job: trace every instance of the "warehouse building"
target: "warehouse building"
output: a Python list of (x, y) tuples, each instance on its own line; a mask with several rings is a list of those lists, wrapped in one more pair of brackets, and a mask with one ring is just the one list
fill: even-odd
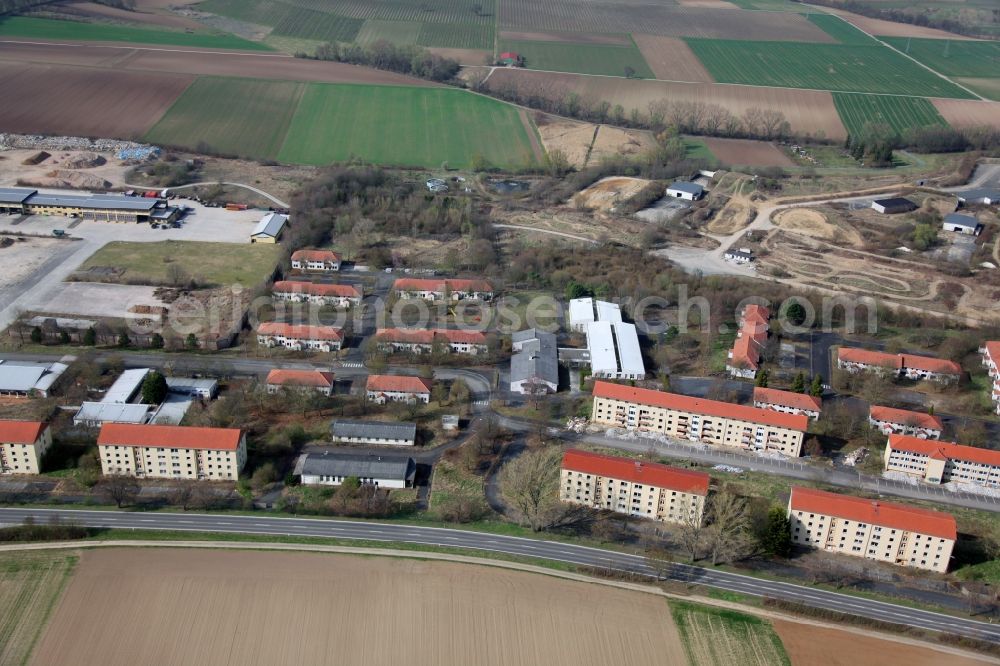
[(270, 212), (261, 219), (255, 229), (250, 235), (250, 242), (254, 243), (273, 244), (278, 242), (285, 228), (288, 221), (288, 216), (280, 214), (274, 212)]
[(600, 381), (595, 381), (593, 392), (592, 423), (610, 427), (659, 434), (677, 439), (762, 452), (773, 452), (792, 457), (800, 456), (808, 421), (808, 416), (781, 413), (769, 410)]
[(615, 456), (604, 455), (570, 448), (564, 453), (560, 476), (560, 499), (565, 502), (584, 505), (596, 509), (603, 509), (664, 522), (702, 524), (710, 479), (709, 474)]
[(97, 441), (103, 475), (124, 475), (142, 478), (164, 478), (236, 481), (246, 461), (246, 436), (240, 429), (162, 425), (147, 425), (106, 423), (101, 428)]
[(957, 193), (957, 199), (963, 204), (994, 205), (1000, 203), (1000, 189), (984, 188), (976, 188)]
[(587, 349), (585, 354), (569, 349), (560, 350), (559, 354), (568, 361), (574, 361), (578, 364), (589, 364), (592, 376), (607, 379), (644, 379), (646, 374), (636, 327), (622, 320), (620, 306), (614, 303), (589, 298), (571, 299), (569, 305), (567, 326), (571, 331), (585, 333), (587, 340)]
[(299, 456), (293, 473), (299, 475), (303, 485), (315, 485), (338, 486), (348, 479), (355, 478), (362, 484), (385, 488), (405, 488), (413, 486), (416, 469), (414, 459), (405, 456), (363, 455), (325, 452), (319, 453), (309, 453)]
[(96, 221), (141, 223), (154, 221), (168, 223), (175, 221), (180, 215), (180, 209), (169, 205), (161, 199), (129, 196), (119, 194), (41, 193), (37, 190), (26, 188), (0, 188), (0, 213), (34, 215), (64, 216)]
[(901, 472), (919, 478), (928, 483), (938, 484), (952, 482), (970, 483), (995, 488), (1000, 486), (1000, 451), (944, 442), (932, 441), (911, 436), (893, 434), (889, 436), (883, 459), (885, 471)]
[(512, 333), (512, 351), (510, 377), (510, 389), (513, 393), (536, 395), (554, 393), (558, 390), (559, 376), (558, 353), (555, 334), (532, 328)]
[(693, 201), (700, 199), (704, 196), (704, 188), (700, 185), (696, 183), (683, 181), (675, 181), (666, 190), (667, 197)]
[(942, 225), (942, 230), (969, 235), (977, 236), (983, 231), (983, 225), (979, 223), (975, 217), (956, 213), (950, 213), (943, 218)]
[(416, 441), (416, 424), (408, 422), (391, 422), (371, 421), (336, 419), (331, 424), (331, 440), (336, 443), (360, 444), (398, 446), (414, 446)]
[(15, 474), (39, 474), (41, 469), (41, 459), (52, 443), (51, 430), (47, 424), (36, 421), (0, 420), (0, 474), (6, 475)]
[(876, 500), (855, 497), (808, 488), (792, 487), (788, 510), (793, 543), (804, 547), (942, 573), (947, 571), (957, 535), (956, 521), (950, 514)]
[(73, 417), (73, 423), (77, 426), (97, 428), (106, 423), (122, 423), (141, 424), (146, 423), (149, 417), (149, 406), (142, 404), (130, 404), (86, 401), (82, 403), (80, 408)]
[(918, 206), (911, 200), (901, 197), (893, 197), (895, 198), (878, 199), (874, 200), (871, 205), (872, 209), (881, 214), (897, 214), (909, 212), (917, 209)]
[(0, 397), (10, 397), (25, 398), (34, 396), (43, 397), (49, 397), (57, 383), (69, 366), (62, 363), (27, 362), (0, 360)]

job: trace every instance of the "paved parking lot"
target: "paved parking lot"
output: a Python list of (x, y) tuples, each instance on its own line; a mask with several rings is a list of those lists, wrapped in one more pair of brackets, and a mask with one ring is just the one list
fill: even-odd
[(57, 229), (65, 230), (69, 239), (61, 240), (57, 244), (33, 242), (30, 247), (45, 245), (50, 255), (36, 257), (33, 270), (26, 274), (23, 270), (7, 277), (0, 271), (0, 329), (6, 328), (24, 311), (51, 309), (49, 303), (58, 299), (66, 286), (63, 281), (94, 253), (106, 244), (113, 241), (152, 242), (169, 240), (207, 241), (229, 243), (248, 243), (250, 233), (263, 215), (263, 211), (227, 211), (222, 208), (208, 208), (189, 200), (175, 199), (173, 205), (187, 205), (192, 209), (177, 229), (153, 229), (147, 224), (110, 223), (78, 220), (59, 216), (36, 216), (0, 215), (0, 233), (16, 233), (53, 239), (52, 232)]

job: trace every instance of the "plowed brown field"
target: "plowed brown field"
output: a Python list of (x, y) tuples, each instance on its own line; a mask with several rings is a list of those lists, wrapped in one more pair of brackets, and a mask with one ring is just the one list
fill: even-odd
[(153, 125), (193, 80), (193, 76), (167, 73), (153, 74), (119, 70), (80, 67), (36, 66), (25, 67), (0, 61), (0, 89), (4, 89), (5, 103), (0, 104), (0, 128), (7, 132), (20, 133), (38, 133), (123, 138), (140, 137)]
[(822, 132), (825, 137), (839, 141), (846, 137), (846, 131), (836, 110), (830, 92), (715, 84), (633, 80), (610, 77), (596, 77), (572, 74), (537, 72), (504, 68), (495, 70), (488, 82), (490, 87), (515, 86), (531, 93), (562, 99), (571, 92), (577, 93), (586, 101), (606, 101), (622, 104), (626, 111), (636, 108), (643, 113), (648, 112), (648, 102), (665, 99), (719, 104), (738, 116), (751, 107), (777, 110), (783, 113), (795, 132), (816, 134)]
[(950, 124), (956, 127), (970, 127), (990, 125), (1000, 128), (1000, 102), (991, 102), (971, 100), (933, 99), (932, 102), (944, 119)]
[(644, 58), (658, 79), (698, 82), (713, 82), (712, 77), (695, 55), (690, 48), (682, 39), (655, 35), (634, 34), (633, 38)]
[(996, 662), (987, 658), (982, 659), (934, 649), (927, 643), (915, 644), (831, 628), (775, 619), (770, 621), (783, 643), (793, 666), (919, 666), (983, 666)]
[(211, 664), (215, 666), (342, 665), (404, 664), (411, 666), (451, 664), (480, 665), (686, 664), (685, 652), (664, 598), (533, 574), (466, 564), (342, 555), (144, 548), (82, 551), (79, 566), (36, 649), (32, 663), (87, 666)]
[(679, 37), (685, 36), (724, 39), (764, 40), (835, 43), (833, 38), (800, 14), (657, 4), (580, 2), (576, 0), (503, 0), (500, 11), (500, 29), (515, 31), (558, 31), (600, 33), (647, 33)]
[(73, 45), (35, 44), (0, 42), (0, 60), (14, 63), (39, 62), (78, 65), (82, 64), (143, 72), (167, 72), (200, 75), (232, 76), (293, 81), (340, 83), (361, 83), (416, 86), (433, 84), (424, 80), (379, 70), (341, 63), (306, 60), (282, 55), (221, 52), (209, 52), (193, 50), (133, 47), (118, 45)]
[(825, 11), (839, 15), (860, 29), (870, 34), (878, 36), (928, 38), (959, 40), (971, 40), (972, 38), (933, 28), (866, 17), (837, 9), (826, 9)]
[(794, 163), (786, 153), (770, 142), (735, 139), (715, 138), (704, 138), (704, 142), (712, 153), (722, 162), (729, 165), (750, 166), (794, 166)]
[(96, 2), (68, 2), (58, 8), (58, 11), (86, 18), (94, 18), (114, 21), (172, 28), (200, 30), (204, 29), (203, 25), (192, 19), (169, 13), (155, 13), (147, 11), (132, 11), (95, 3)]

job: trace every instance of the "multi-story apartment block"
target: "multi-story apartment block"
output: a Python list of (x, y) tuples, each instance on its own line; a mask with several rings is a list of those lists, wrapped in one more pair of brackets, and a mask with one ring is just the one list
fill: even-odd
[(482, 354), (487, 352), (487, 338), (482, 332), (451, 329), (413, 329), (392, 328), (377, 330), (375, 338), (381, 350), (392, 352), (405, 352), (421, 354), (434, 352), (436, 349), (461, 354)]
[(356, 286), (337, 284), (326, 284), (298, 281), (276, 281), (272, 289), (272, 296), (277, 301), (306, 302), (318, 305), (330, 305), (341, 308), (359, 305), (363, 297), (362, 293)]
[(418, 377), (398, 375), (370, 375), (367, 380), (366, 387), (366, 393), (367, 399), (379, 404), (384, 404), (388, 402), (423, 403), (429, 403), (431, 395), (432, 381)]
[(793, 543), (810, 548), (943, 573), (947, 570), (957, 536), (956, 521), (950, 514), (801, 487), (792, 487), (788, 510)]
[(403, 298), (417, 298), (427, 300), (456, 300), (470, 299), (487, 301), (492, 299), (494, 295), (494, 288), (490, 283), (484, 280), (472, 279), (450, 279), (434, 278), (430, 279), (412, 278), (400, 278), (393, 283), (393, 291)]
[(0, 420), (0, 474), (39, 474), (41, 458), (51, 445), (52, 441), (51, 430), (47, 424), (38, 421)]
[(1000, 486), (1000, 451), (980, 448), (953, 443), (933, 441), (910, 436), (893, 434), (889, 436), (883, 458), (885, 471), (897, 471), (916, 476), (929, 483), (939, 484), (953, 481), (995, 487)]
[(313, 370), (273, 369), (268, 372), (266, 380), (266, 386), (268, 394), (274, 394), (283, 389), (298, 391), (314, 391), (326, 396), (330, 396), (333, 390), (335, 378), (334, 373), (325, 371)]
[(776, 452), (793, 457), (799, 457), (808, 423), (808, 416), (781, 413), (769, 410), (600, 381), (596, 381), (593, 390), (594, 399), (591, 419), (593, 423), (614, 427), (660, 434), (679, 439), (764, 452)]
[(142, 478), (164, 478), (236, 481), (247, 457), (245, 436), (240, 429), (104, 423), (97, 439), (103, 475), (124, 475)]
[(296, 270), (306, 271), (329, 272), (336, 272), (340, 270), (342, 262), (340, 255), (332, 251), (326, 250), (316, 250), (304, 249), (293, 252), (291, 256), (291, 267)]
[(943, 429), (943, 422), (939, 417), (923, 412), (918, 412), (875, 405), (871, 405), (869, 423), (880, 430), (884, 435), (897, 434), (910, 435), (922, 439), (940, 439)]
[(960, 379), (962, 371), (961, 366), (955, 362), (937, 358), (907, 354), (894, 354), (855, 348), (840, 347), (838, 351), (838, 368), (851, 372), (867, 371), (915, 380), (929, 380), (944, 384), (956, 382)]
[(822, 405), (822, 400), (818, 397), (800, 393), (762, 387), (754, 387), (753, 401), (754, 407), (790, 414), (804, 414), (810, 418), (817, 419), (821, 413)]
[(979, 350), (983, 357), (982, 361), (983, 365), (987, 370), (991, 381), (991, 386), (990, 395), (995, 405), (996, 413), (1000, 415), (1000, 341), (986, 341)]
[(759, 370), (761, 354), (767, 342), (769, 327), (770, 312), (768, 308), (755, 304), (750, 304), (744, 307), (740, 317), (739, 328), (736, 341), (727, 355), (727, 370), (732, 376), (750, 379), (754, 378)]
[(708, 474), (671, 467), (665, 465), (571, 449), (564, 453), (561, 469), (560, 497), (562, 501), (666, 522), (702, 524), (710, 479)]
[(268, 347), (283, 347), (294, 350), (315, 350), (325, 352), (331, 352), (341, 349), (343, 342), (343, 334), (342, 329), (329, 326), (295, 325), (278, 322), (264, 322), (258, 325), (257, 338), (258, 344)]

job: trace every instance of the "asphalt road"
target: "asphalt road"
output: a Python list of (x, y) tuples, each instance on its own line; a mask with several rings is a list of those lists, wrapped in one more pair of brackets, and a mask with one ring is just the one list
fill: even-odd
[(606, 568), (712, 587), (755, 596), (767, 596), (825, 609), (929, 630), (945, 632), (1000, 643), (1000, 627), (987, 623), (788, 583), (764, 580), (733, 573), (674, 563), (659, 567), (643, 556), (565, 543), (461, 530), (342, 520), (186, 513), (180, 514), (21, 508), (0, 508), (0, 522), (19, 523), (28, 517), (44, 523), (53, 517), (93, 527), (182, 531), (201, 531), (269, 535), (326, 537), (464, 548), (552, 560), (593, 567)]

